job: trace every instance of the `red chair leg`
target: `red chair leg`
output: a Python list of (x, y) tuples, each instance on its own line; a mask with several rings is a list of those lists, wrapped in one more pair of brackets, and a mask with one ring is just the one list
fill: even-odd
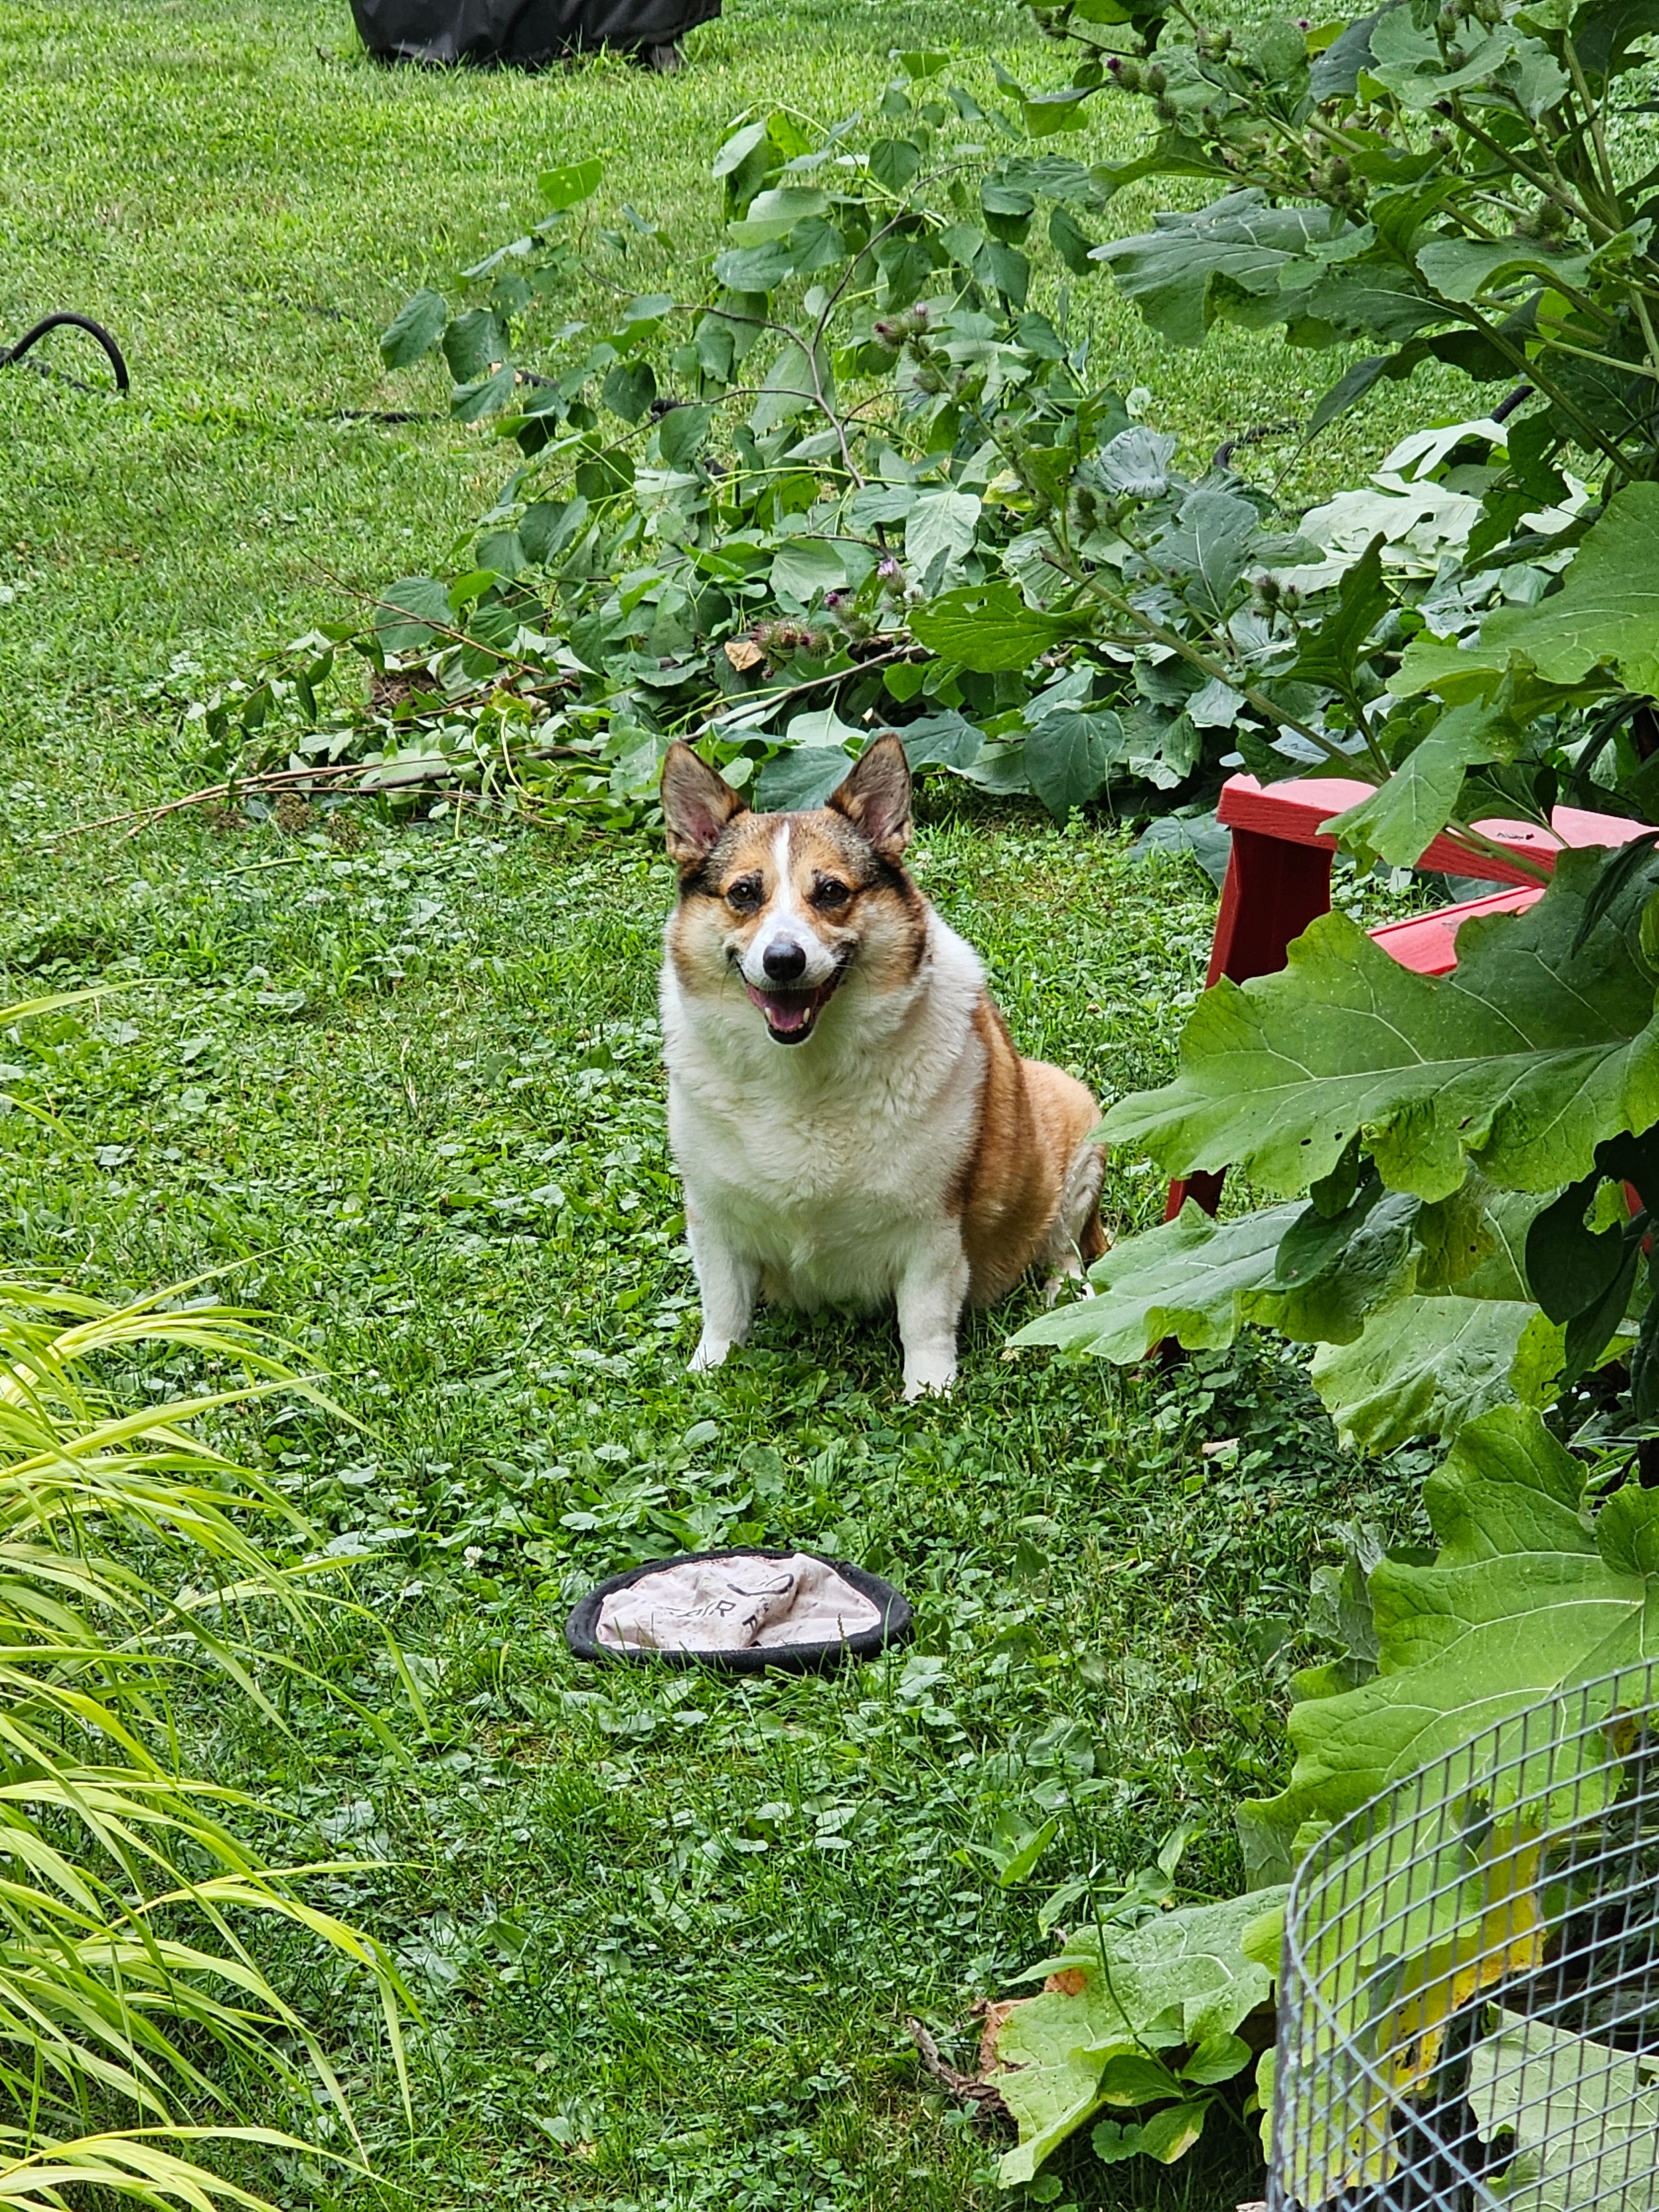
[[(1206, 988), (1224, 977), (1237, 982), (1281, 970), (1286, 964), (1288, 945), (1320, 915), (1329, 909), (1332, 852), (1235, 828), (1215, 932)], [(1164, 1218), (1174, 1218), (1188, 1196), (1211, 1215), (1218, 1206), (1224, 1170), (1170, 1183)]]

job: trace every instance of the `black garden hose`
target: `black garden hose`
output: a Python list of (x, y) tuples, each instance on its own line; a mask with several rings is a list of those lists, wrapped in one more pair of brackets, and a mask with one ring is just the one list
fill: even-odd
[(96, 320), (76, 313), (60, 312), (47, 315), (28, 330), (15, 345), (0, 349), (0, 368), (17, 362), (44, 336), (58, 326), (72, 326), (87, 331), (103, 349), (110, 362), (118, 392), (125, 393), (131, 386), (126, 362), (114, 337)]

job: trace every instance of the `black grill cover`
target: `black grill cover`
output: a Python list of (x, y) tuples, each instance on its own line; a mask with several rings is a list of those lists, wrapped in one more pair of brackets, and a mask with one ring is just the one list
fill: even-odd
[(720, 14), (720, 0), (349, 0), (357, 27), (368, 49), (379, 58), (446, 64), (465, 62), (535, 66), (578, 50), (604, 46), (634, 48), (671, 44), (692, 27)]

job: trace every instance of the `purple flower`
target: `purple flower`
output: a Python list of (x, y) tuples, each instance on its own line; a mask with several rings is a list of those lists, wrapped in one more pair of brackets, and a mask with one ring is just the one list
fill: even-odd
[(898, 561), (891, 556), (887, 556), (878, 562), (877, 571), (878, 576), (884, 580), (892, 580), (902, 574)]

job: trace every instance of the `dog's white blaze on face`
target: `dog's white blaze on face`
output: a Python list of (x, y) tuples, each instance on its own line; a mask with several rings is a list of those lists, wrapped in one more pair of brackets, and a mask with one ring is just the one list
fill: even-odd
[(782, 984), (803, 990), (814, 990), (828, 981), (836, 967), (836, 952), (818, 933), (798, 897), (793, 877), (791, 826), (787, 819), (779, 827), (772, 842), (769, 893), (757, 917), (755, 929), (737, 963), (745, 982), (763, 993), (775, 992)]

